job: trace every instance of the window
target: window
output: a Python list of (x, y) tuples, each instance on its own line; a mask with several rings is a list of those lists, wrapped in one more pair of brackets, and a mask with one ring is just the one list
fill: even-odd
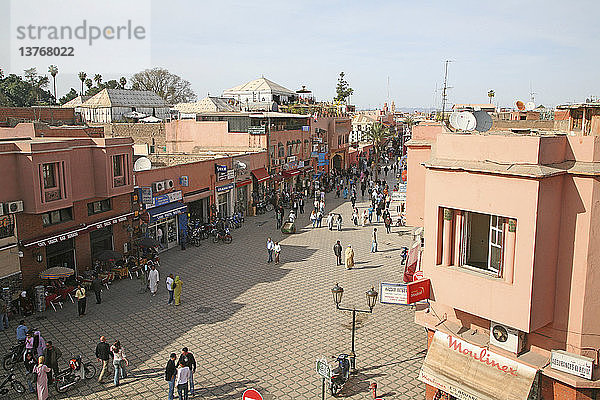
[(278, 157), (285, 157), (285, 148), (283, 144), (281, 143), (279, 143), (278, 148)]
[(461, 265), (472, 267), (495, 275), (500, 277), (502, 259), (503, 243), (503, 218), (498, 216), (473, 212), (464, 212), (464, 220), (462, 230), (463, 238), (461, 252)]
[(8, 215), (0, 216), (0, 239), (6, 238), (14, 235), (14, 230), (15, 222), (14, 215), (12, 214), (6, 214)]
[(292, 156), (293, 152), (293, 144), (288, 144), (287, 147), (287, 157)]
[(126, 159), (127, 159), (125, 154), (120, 154), (122, 155), (117, 155), (113, 156), (113, 181), (114, 187), (124, 186), (126, 183), (125, 175), (126, 167)]
[(88, 210), (88, 216), (89, 216), (107, 211), (111, 210), (111, 203), (110, 199), (104, 199), (106, 200), (102, 200), (93, 202), (87, 204)]
[(342, 137), (343, 136), (338, 136), (338, 145), (339, 147), (342, 143), (342, 139), (341, 141)]
[(42, 214), (42, 220), (43, 226), (47, 226), (73, 220), (72, 212), (72, 208), (65, 208), (58, 210), (52, 211)]
[(276, 158), (276, 147), (277, 146), (273, 145), (270, 148), (270, 157), (271, 159)]
[(42, 165), (43, 173), (43, 179), (44, 189), (49, 189), (57, 187), (56, 176), (56, 163), (48, 163)]

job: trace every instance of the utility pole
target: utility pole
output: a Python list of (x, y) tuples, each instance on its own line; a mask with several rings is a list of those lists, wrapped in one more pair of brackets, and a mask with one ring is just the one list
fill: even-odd
[(445, 111), (447, 96), (447, 91), (448, 87), (447, 84), (448, 66), (450, 62), (453, 62), (450, 60), (446, 60), (445, 63), (445, 67), (444, 82), (442, 92), (442, 121), (444, 121), (445, 115)]

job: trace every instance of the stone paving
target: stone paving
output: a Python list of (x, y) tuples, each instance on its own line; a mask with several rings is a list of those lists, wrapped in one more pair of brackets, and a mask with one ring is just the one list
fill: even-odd
[[(199, 367), (195, 375), (196, 398), (227, 400), (240, 399), (244, 389), (254, 387), (268, 399), (316, 399), (321, 397), (321, 380), (314, 370), (316, 358), (322, 355), (329, 357), (350, 350), (351, 312), (336, 311), (330, 290), (338, 282), (345, 290), (342, 306), (366, 309), (365, 293), (372, 285), (378, 290), (379, 282), (402, 282), (399, 248), (413, 240), (409, 228), (393, 228), (392, 234), (386, 235), (383, 224), (379, 224), (379, 253), (370, 254), (370, 238), (372, 227), (352, 227), (350, 202), (333, 198), (332, 192), (328, 197), (327, 209), (344, 215), (343, 232), (309, 228), (308, 213), (299, 216), (297, 235), (284, 235), (277, 231), (272, 213), (248, 218), (243, 227), (233, 231), (234, 241), (229, 245), (203, 241), (202, 246), (185, 250), (173, 249), (161, 255), (161, 281), (157, 297), (138, 293), (138, 280), (117, 281), (103, 295), (103, 303), (99, 306), (89, 297), (87, 316), (78, 319), (75, 305), (69, 303), (57, 313), (51, 310), (26, 319), (26, 325), (40, 329), (47, 340), (51, 340), (62, 349), (61, 369), (70, 354), (82, 354), (86, 360), (96, 362), (93, 354), (99, 335), (106, 335), (109, 341), (120, 339), (128, 356), (132, 375), (115, 388), (112, 382), (101, 385), (96, 380), (81, 382), (61, 396), (51, 387), (51, 398), (88, 399), (164, 399), (167, 395), (167, 384), (164, 380), (164, 368), (170, 352), (180, 353), (182, 346), (188, 346), (196, 358)], [(377, 304), (372, 315), (361, 314), (356, 335), (357, 373), (345, 386), (340, 397), (350, 399), (370, 399), (369, 384), (377, 381), (379, 397), (387, 399), (424, 399), (424, 387), (416, 378), (426, 350), (426, 332), (413, 322), (414, 312), (411, 307)], [(184, 281), (181, 307), (168, 306), (164, 279), (171, 271)], [(356, 268), (349, 270), (335, 264), (332, 246), (338, 238), (344, 247), (350, 243), (354, 247)], [(266, 264), (265, 240), (269, 235), (282, 244), (281, 265)], [(11, 330), (0, 333), (0, 343), (3, 355), (14, 340), (15, 321), (11, 321)], [(6, 398), (15, 399), (20, 397), (12, 391)], [(19, 366), (18, 374), (22, 381), (23, 367)], [(33, 394), (21, 397), (33, 399)]]

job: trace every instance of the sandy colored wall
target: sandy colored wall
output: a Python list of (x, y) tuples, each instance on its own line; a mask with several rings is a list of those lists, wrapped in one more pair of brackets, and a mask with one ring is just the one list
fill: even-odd
[(221, 122), (186, 120), (176, 120), (165, 124), (167, 153), (180, 152), (194, 153), (198, 148), (221, 148), (225, 149), (244, 148), (262, 148), (266, 147), (264, 137), (260, 135), (252, 135), (245, 133), (229, 133), (227, 130), (227, 122)]
[(428, 146), (422, 146), (416, 147), (408, 146), (407, 167), (407, 187), (406, 210), (406, 220), (408, 226), (423, 227), (424, 225), (425, 188), (425, 168), (422, 163), (430, 159), (432, 149)]

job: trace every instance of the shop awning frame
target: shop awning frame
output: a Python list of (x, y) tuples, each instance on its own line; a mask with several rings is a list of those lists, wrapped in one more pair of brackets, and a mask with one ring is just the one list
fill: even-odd
[(251, 174), (256, 178), (258, 182), (262, 182), (267, 180), (271, 177), (270, 176), (266, 168), (262, 167), (251, 171)]

